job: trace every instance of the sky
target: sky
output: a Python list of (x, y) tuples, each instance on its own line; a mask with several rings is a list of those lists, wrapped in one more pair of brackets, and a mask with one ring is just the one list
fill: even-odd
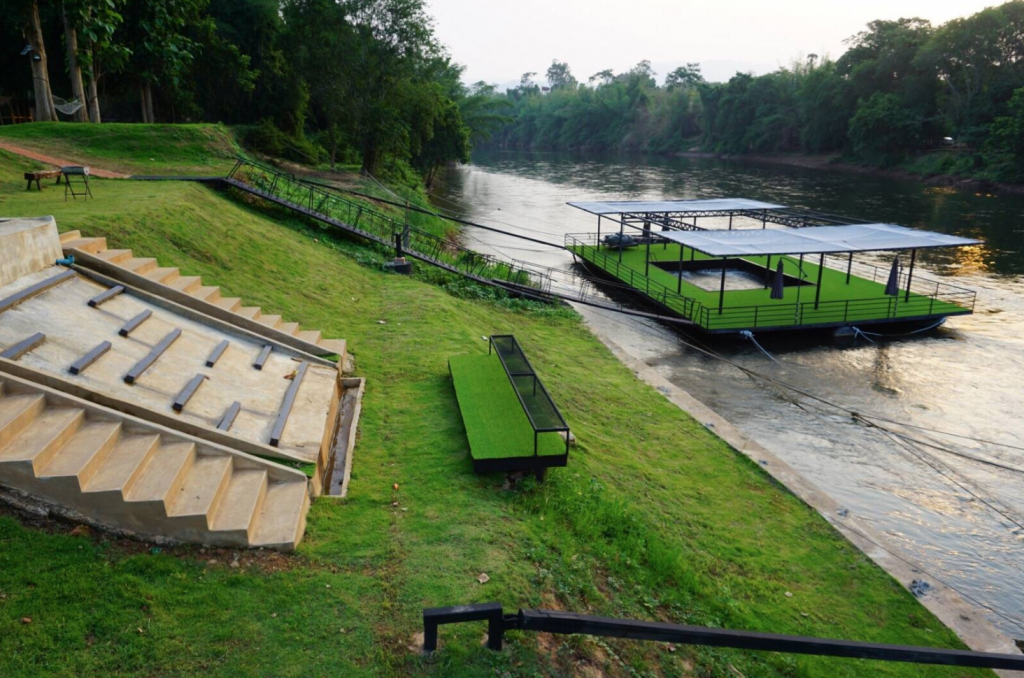
[(455, 61), (466, 66), (465, 82), (514, 83), (526, 71), (536, 71), (542, 76), (553, 59), (567, 62), (576, 78), (585, 82), (593, 73), (609, 68), (621, 73), (643, 59), (650, 60), (660, 79), (673, 67), (692, 61), (700, 62), (708, 80), (725, 80), (738, 70), (765, 73), (812, 53), (837, 58), (844, 50), (843, 40), (862, 30), (870, 20), (917, 16), (937, 24), (1000, 3), (992, 0), (700, 0), (438, 0), (427, 0), (429, 10), (436, 21), (436, 35), (449, 49)]

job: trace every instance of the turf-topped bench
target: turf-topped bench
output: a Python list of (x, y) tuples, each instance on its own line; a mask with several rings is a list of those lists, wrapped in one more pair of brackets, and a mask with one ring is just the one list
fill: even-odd
[(488, 355), (456, 355), (449, 359), (449, 366), (470, 444), (475, 472), (516, 471), (533, 471), (541, 474), (546, 468), (567, 466), (569, 438), (569, 427), (512, 335), (495, 335), (490, 337)]

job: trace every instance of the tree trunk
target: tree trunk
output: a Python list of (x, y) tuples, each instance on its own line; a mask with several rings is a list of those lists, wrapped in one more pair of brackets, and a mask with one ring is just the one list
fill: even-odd
[(95, 52), (90, 44), (90, 50), (92, 54), (90, 73), (88, 79), (87, 101), (89, 118), (92, 123), (101, 123), (101, 117), (98, 90), (97, 74), (99, 71), (99, 64)]
[(48, 76), (47, 60), (39, 12), (38, 3), (34, 0), (31, 5), (29, 16), (29, 23), (26, 38), (36, 52), (31, 57), (36, 113), (36, 119), (42, 121), (57, 121), (57, 117)]
[(150, 121), (148, 117), (148, 109), (146, 101), (146, 92), (144, 84), (140, 84), (139, 88), (140, 100), (140, 104), (142, 119), (142, 123), (149, 123)]
[(156, 123), (155, 117), (153, 99), (152, 87), (151, 83), (147, 81), (144, 84), (145, 99), (147, 116), (149, 123)]
[(62, 6), (62, 17), (65, 29), (65, 38), (67, 50), (68, 69), (72, 87), (72, 94), (82, 105), (74, 115), (74, 121), (79, 122), (89, 122), (88, 111), (82, 77), (82, 71), (78, 54), (77, 30), (68, 20), (66, 11)]
[(330, 156), (330, 169), (335, 170), (337, 144), (336, 135), (336, 130), (334, 125), (330, 125), (329, 130)]

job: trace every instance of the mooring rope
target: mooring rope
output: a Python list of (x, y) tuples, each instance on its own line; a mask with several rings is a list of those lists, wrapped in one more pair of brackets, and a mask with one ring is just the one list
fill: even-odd
[(780, 365), (784, 365), (762, 346), (759, 343), (754, 336), (753, 332), (748, 330), (743, 330), (739, 332), (739, 334), (753, 343), (755, 347), (759, 349), (764, 355), (774, 362)]
[(933, 325), (908, 332), (896, 334), (889, 334), (870, 332), (864, 331), (854, 325), (850, 327), (859, 335), (857, 336), (863, 335), (865, 339), (869, 340), (868, 335), (880, 337), (895, 337), (908, 336), (928, 331), (937, 328), (946, 322), (947, 318), (943, 317)]

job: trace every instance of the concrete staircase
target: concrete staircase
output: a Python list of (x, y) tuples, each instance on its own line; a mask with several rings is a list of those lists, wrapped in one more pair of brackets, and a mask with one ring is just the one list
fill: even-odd
[(80, 252), (175, 291), (188, 295), (198, 301), (213, 305), (245, 320), (254, 321), (267, 328), (292, 336), (309, 345), (319, 347), (324, 354), (335, 354), (344, 358), (347, 344), (341, 339), (325, 339), (318, 330), (303, 330), (296, 322), (285, 322), (280, 315), (263, 314), (260, 307), (243, 306), (240, 298), (222, 296), (220, 287), (204, 285), (200, 277), (182, 275), (178, 268), (159, 266), (155, 258), (135, 257), (132, 250), (107, 248), (106, 238), (100, 237), (83, 237), (78, 230), (61, 233), (60, 241), (65, 253)]
[(308, 484), (304, 473), (198, 439), (114, 411), (16, 377), (0, 373), (0, 485), (20, 491), (60, 511), (104, 527), (129, 531), (143, 537), (169, 538), (176, 541), (235, 547), (261, 547), (290, 551), (302, 540), (309, 503)]

